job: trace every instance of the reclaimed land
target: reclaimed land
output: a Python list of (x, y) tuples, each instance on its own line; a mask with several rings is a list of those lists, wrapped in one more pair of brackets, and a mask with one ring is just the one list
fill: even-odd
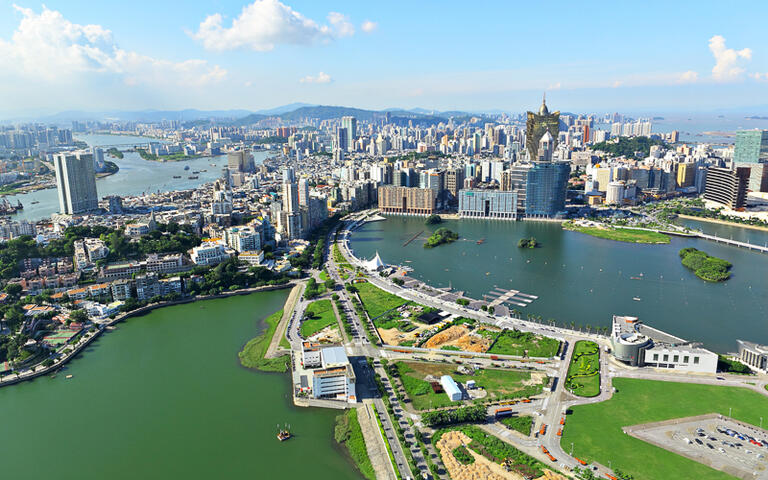
[(456, 382), (465, 383), (470, 380), (475, 380), (478, 388), (484, 388), (488, 394), (487, 400), (495, 400), (527, 397), (535, 395), (542, 391), (542, 385), (531, 381), (531, 373), (522, 371), (489, 369), (482, 369), (477, 371), (472, 375), (457, 374), (455, 365), (442, 363), (410, 362), (399, 361), (394, 364), (394, 372), (400, 379), (413, 408), (417, 410), (426, 410), (463, 404), (463, 401), (451, 401), (445, 393), (435, 393), (430, 383), (424, 379), (429, 375), (437, 380), (444, 375), (450, 375)]
[(355, 285), (358, 290), (358, 294), (370, 318), (375, 318), (394, 308), (396, 308), (406, 303), (406, 300), (378, 288), (370, 283), (360, 283)]
[(599, 238), (630, 243), (657, 244), (666, 244), (670, 243), (670, 237), (664, 234), (652, 231), (631, 229), (616, 227), (586, 227), (577, 225), (570, 223), (564, 223), (563, 228), (593, 236)]
[(744, 388), (623, 378), (615, 378), (612, 385), (618, 390), (609, 401), (572, 407), (562, 439), (561, 445), (574, 444), (574, 456), (607, 465), (610, 460), (613, 467), (632, 475), (635, 480), (679, 479), (716, 480), (729, 479), (733, 477), (694, 461), (662, 449), (623, 433), (622, 427), (639, 424), (713, 413), (728, 414), (731, 408), (733, 418), (758, 426), (762, 413), (768, 409), (768, 398), (756, 392)]
[(565, 387), (575, 395), (583, 397), (594, 397), (600, 394), (599, 354), (600, 355), (599, 347), (595, 342), (582, 340), (575, 343), (573, 354), (566, 378)]
[(306, 339), (325, 328), (331, 325), (336, 325), (337, 321), (330, 299), (324, 299), (313, 302), (306, 307), (305, 314), (311, 314), (311, 316), (305, 316), (300, 328), (300, 333), (302, 337)]
[(244, 367), (251, 368), (263, 371), (276, 372), (283, 372), (287, 371), (288, 354), (275, 358), (265, 358), (266, 351), (275, 332), (278, 324), (283, 314), (282, 309), (267, 317), (264, 321), (266, 328), (261, 334), (247, 342), (243, 349), (238, 355), (240, 362)]

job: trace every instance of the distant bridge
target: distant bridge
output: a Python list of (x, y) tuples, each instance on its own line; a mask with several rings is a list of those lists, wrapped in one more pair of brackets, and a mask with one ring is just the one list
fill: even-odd
[(144, 149), (148, 149), (150, 144), (149, 142), (142, 142), (144, 143), (123, 144), (101, 145), (95, 145), (98, 147), (104, 149), (102, 150), (107, 150), (111, 148), (115, 148), (121, 151), (133, 150), (139, 148)]

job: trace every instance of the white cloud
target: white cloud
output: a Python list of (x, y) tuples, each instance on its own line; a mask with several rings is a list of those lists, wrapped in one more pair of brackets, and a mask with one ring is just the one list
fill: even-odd
[(378, 25), (377, 23), (369, 20), (367, 20), (363, 22), (360, 29), (366, 33), (371, 33), (377, 29)]
[(757, 72), (749, 74), (750, 77), (756, 80), (761, 80), (768, 81), (768, 73), (762, 73)]
[(351, 36), (355, 33), (355, 29), (353, 25), (349, 20), (348, 16), (337, 12), (331, 12), (328, 16), (328, 20), (332, 26), (335, 30), (338, 37), (342, 37)]
[(712, 70), (712, 76), (715, 81), (732, 81), (740, 79), (745, 71), (744, 64), (751, 59), (752, 54), (751, 49), (747, 48), (738, 51), (733, 49), (726, 48), (725, 42), (725, 38), (719, 35), (716, 35), (709, 39), (709, 48), (715, 59), (715, 64)]
[(82, 81), (94, 77), (115, 78), (130, 86), (142, 84), (195, 86), (218, 82), (228, 73), (217, 65), (210, 66), (205, 60), (190, 60), (175, 62), (154, 58), (119, 48), (113, 39), (110, 31), (98, 25), (81, 25), (73, 23), (63, 17), (61, 13), (44, 7), (39, 14), (32, 10), (13, 5), (23, 15), (18, 27), (9, 41), (0, 39), (0, 68), (13, 75), (54, 84)]
[(677, 83), (693, 83), (698, 81), (698, 72), (690, 70), (685, 72), (678, 74)]
[(300, 83), (307, 83), (326, 84), (331, 82), (332, 78), (327, 74), (321, 71), (315, 76), (308, 75), (300, 79)]
[(334, 39), (353, 35), (355, 31), (354, 27), (347, 16), (337, 12), (331, 12), (328, 16), (329, 25), (320, 25), (278, 0), (257, 0), (244, 7), (239, 16), (233, 19), (230, 27), (223, 26), (224, 17), (218, 13), (209, 16), (200, 24), (197, 32), (191, 35), (201, 42), (206, 49), (220, 51), (246, 48), (256, 51), (272, 51), (278, 44), (308, 45), (318, 42), (326, 42)]
[(557, 90), (561, 89), (562, 85), (561, 82), (555, 82), (557, 83), (550, 84), (547, 88), (547, 90)]

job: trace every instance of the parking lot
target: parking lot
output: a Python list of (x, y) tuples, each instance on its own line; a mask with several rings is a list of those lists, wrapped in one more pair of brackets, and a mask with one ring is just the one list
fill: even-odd
[(768, 431), (715, 414), (707, 415), (625, 427), (624, 431), (632, 436), (742, 479), (768, 479)]

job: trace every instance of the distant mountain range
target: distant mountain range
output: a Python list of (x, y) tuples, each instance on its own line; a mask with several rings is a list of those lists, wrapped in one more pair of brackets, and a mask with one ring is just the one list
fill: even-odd
[[(173, 110), (148, 110), (132, 111), (116, 110), (91, 112), (72, 110), (49, 115), (12, 119), (7, 122), (37, 122), (67, 126), (73, 121), (119, 121), (158, 122), (164, 120), (174, 120), (197, 125), (214, 124), (238, 126), (249, 125), (271, 117), (276, 117), (286, 121), (297, 121), (305, 119), (325, 120), (347, 116), (355, 116), (358, 120), (369, 122), (388, 114), (393, 121), (410, 121), (420, 124), (432, 123), (446, 121), (450, 118), (462, 119), (478, 116), (484, 117), (489, 114), (458, 111), (448, 111), (442, 112), (420, 108), (409, 109), (391, 108), (383, 110), (370, 110), (340, 106), (330, 106), (301, 103), (293, 103), (273, 108), (255, 111), (239, 109), (227, 110), (201, 110), (195, 109)], [(501, 113), (495, 110), (491, 115)]]

